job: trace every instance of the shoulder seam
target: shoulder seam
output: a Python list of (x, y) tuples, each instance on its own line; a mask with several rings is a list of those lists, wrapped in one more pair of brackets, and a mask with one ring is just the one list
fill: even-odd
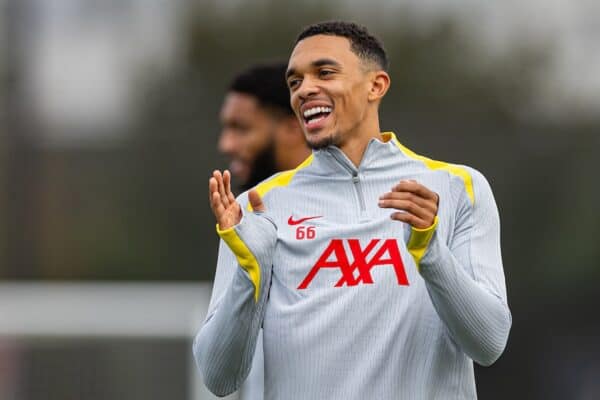
[[(310, 156), (306, 158), (303, 162), (294, 169), (285, 171), (278, 174), (260, 183), (254, 188), (259, 194), (262, 197), (272, 190), (278, 187), (284, 187), (290, 184), (294, 176), (301, 170), (311, 165), (314, 157), (312, 153)], [(246, 208), (249, 211), (253, 211), (249, 201)]]

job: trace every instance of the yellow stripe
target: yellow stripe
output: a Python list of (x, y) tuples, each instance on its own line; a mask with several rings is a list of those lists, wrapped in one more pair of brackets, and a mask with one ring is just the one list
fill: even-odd
[[(254, 189), (257, 190), (258, 194), (262, 197), (271, 190), (277, 187), (287, 186), (298, 171), (308, 166), (312, 163), (313, 159), (312, 153), (308, 158), (303, 161), (299, 166), (292, 170), (285, 171), (274, 177), (257, 185)], [(248, 212), (253, 210), (249, 202), (247, 208)]]
[[(216, 229), (219, 235), (228, 245), (236, 257), (240, 265), (249, 275), (255, 289), (255, 301), (258, 301), (260, 287), (261, 275), (260, 267), (257, 260), (246, 245), (239, 237), (233, 227), (225, 230), (220, 230), (217, 223)], [(311, 155), (296, 168), (282, 173), (271, 179), (261, 183), (255, 188), (261, 197), (262, 197), (271, 190), (276, 187), (287, 186), (291, 181), (295, 174), (301, 169), (311, 164), (313, 160), (313, 155)], [(249, 202), (247, 206), (248, 211), (253, 211)]]
[(401, 144), (396, 137), (393, 132), (381, 133), (385, 141), (393, 140), (396, 145), (403, 153), (412, 158), (421, 161), (430, 169), (434, 170), (441, 169), (459, 177), (463, 180), (467, 194), (472, 204), (474, 204), (474, 193), (473, 189), (472, 178), (468, 171), (464, 168), (459, 166), (447, 163), (441, 161), (433, 160), (415, 153)]
[(433, 223), (430, 227), (422, 229), (412, 227), (411, 234), (407, 247), (409, 253), (413, 256), (418, 270), (419, 268), (419, 264), (425, 253), (437, 226), (438, 222), (438, 217), (436, 216)]
[(258, 302), (259, 292), (260, 288), (261, 274), (260, 268), (258, 262), (249, 249), (236, 233), (234, 228), (232, 227), (225, 230), (220, 230), (217, 223), (217, 232), (230, 248), (236, 257), (241, 267), (248, 273), (255, 290), (254, 294), (255, 302)]

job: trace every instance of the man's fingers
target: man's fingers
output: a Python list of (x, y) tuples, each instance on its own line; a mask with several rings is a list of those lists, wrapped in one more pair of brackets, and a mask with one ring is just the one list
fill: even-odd
[(266, 209), (262, 201), (262, 199), (257, 191), (253, 189), (248, 194), (248, 198), (254, 212), (262, 212), (266, 211)]
[(229, 205), (229, 199), (227, 195), (225, 190), (225, 186), (223, 178), (223, 176), (219, 170), (215, 170), (213, 173), (213, 177), (217, 180), (218, 186), (218, 191), (221, 197), (221, 200), (226, 209)]
[(221, 217), (224, 213), (225, 212), (225, 208), (222, 202), (221, 197), (218, 191), (214, 191), (211, 196), (211, 200), (210, 204), (217, 221), (219, 221)]
[(410, 192), (415, 194), (423, 198), (432, 200), (436, 201), (437, 205), (438, 196), (436, 193), (430, 190), (426, 187), (413, 180), (406, 181), (402, 181), (400, 182), (392, 188), (392, 192)]
[(430, 210), (426, 208), (421, 207), (415, 203), (407, 200), (384, 200), (379, 202), (379, 206), (382, 208), (391, 208), (396, 210), (400, 210), (404, 211), (413, 215), (424, 222), (429, 221), (433, 221), (436, 215)]
[(403, 222), (409, 224), (415, 228), (420, 229), (424, 229), (428, 228), (432, 225), (430, 224), (420, 218), (419, 218), (412, 214), (405, 212), (396, 212), (391, 215), (391, 219)]
[(211, 208), (215, 216), (218, 220), (225, 211), (227, 207), (224, 203), (221, 194), (219, 190), (219, 185), (218, 180), (215, 173), (213, 173), (213, 177), (209, 178), (209, 200)]
[(223, 174), (225, 189), (229, 203), (232, 204), (235, 202), (235, 197), (232, 192), (231, 189), (231, 174), (229, 170), (225, 170)]
[(379, 205), (385, 208), (393, 208), (393, 201), (398, 201), (402, 200), (411, 202), (422, 208), (423, 208), (433, 213), (437, 213), (437, 205), (431, 200), (425, 199), (413, 193), (409, 192), (389, 192), (379, 197)]
[(209, 192), (208, 190), (209, 201), (212, 205), (212, 194), (217, 191), (218, 191), (218, 187), (217, 180), (213, 177), (212, 176), (209, 180)]
[(241, 216), (241, 209), (239, 204), (231, 192), (230, 186), (231, 184), (230, 180), (231, 178), (229, 171), (225, 171), (222, 175), (220, 171), (215, 170), (212, 177), (209, 180), (209, 199), (211, 208), (214, 214), (220, 229), (227, 229), (239, 223)]
[(434, 192), (414, 180), (403, 180), (393, 187), (391, 191), (382, 195), (379, 199), (378, 205), (382, 208), (389, 208), (401, 211), (391, 214), (392, 219), (408, 223), (415, 228), (424, 229), (432, 225), (438, 210), (439, 196)]
[(428, 208), (424, 207), (417, 203), (410, 200), (394, 199), (385, 199), (379, 201), (378, 204), (381, 208), (390, 208), (407, 211), (421, 218), (427, 218), (434, 213)]
[(227, 170), (226, 169), (223, 173), (223, 177), (225, 189), (226, 193), (232, 192), (231, 191), (231, 176), (229, 171)]

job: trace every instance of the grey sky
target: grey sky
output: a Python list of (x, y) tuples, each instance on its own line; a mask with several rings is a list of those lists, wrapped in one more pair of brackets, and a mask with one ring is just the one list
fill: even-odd
[[(126, 123), (131, 113), (133, 87), (141, 67), (168, 71), (173, 66), (179, 43), (177, 30), (181, 7), (188, 1), (130, 0), (99, 2), (92, 0), (66, 0), (58, 1), (34, 0), (37, 24), (28, 51), (28, 91), (35, 109), (46, 124), (64, 135), (70, 132), (83, 132), (82, 127), (101, 124), (116, 125)], [(465, 34), (473, 38), (475, 44), (489, 57), (500, 57), (510, 49), (525, 42), (547, 46), (552, 49), (550, 61), (541, 74), (532, 110), (559, 119), (595, 115), (600, 109), (600, 5), (598, 0), (507, 0), (499, 1), (455, 0), (371, 0), (368, 5), (361, 1), (344, 2), (343, 16), (360, 14), (363, 20), (386, 24), (398, 24), (397, 15), (400, 10), (405, 19), (425, 30), (433, 26), (441, 18), (451, 17), (459, 22)], [(220, 1), (223, 13), (235, 12), (236, 6), (244, 0)]]

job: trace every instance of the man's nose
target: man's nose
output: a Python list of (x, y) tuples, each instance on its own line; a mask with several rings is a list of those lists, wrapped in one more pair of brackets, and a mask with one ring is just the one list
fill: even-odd
[(307, 77), (302, 80), (300, 87), (298, 89), (298, 95), (300, 99), (305, 100), (319, 93), (320, 89), (315, 80), (309, 77)]
[(236, 150), (237, 145), (235, 137), (232, 133), (227, 130), (223, 130), (221, 133), (218, 144), (218, 150), (222, 153), (228, 155), (233, 154)]

